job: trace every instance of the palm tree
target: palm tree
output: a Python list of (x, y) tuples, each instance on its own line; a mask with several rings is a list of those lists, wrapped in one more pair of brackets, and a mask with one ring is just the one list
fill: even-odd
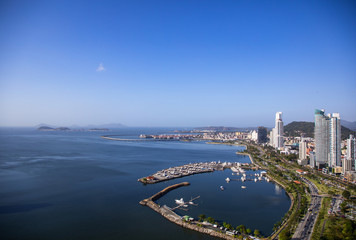
[(201, 214), (197, 217), (199, 217), (199, 221), (202, 222), (206, 217), (206, 215), (205, 214)]

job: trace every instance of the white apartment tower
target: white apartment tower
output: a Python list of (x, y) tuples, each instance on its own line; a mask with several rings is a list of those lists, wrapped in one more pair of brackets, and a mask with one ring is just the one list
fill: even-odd
[(316, 109), (315, 112), (315, 127), (314, 131), (315, 145), (316, 161), (317, 165), (328, 163), (329, 167), (341, 166), (341, 130), (340, 117), (338, 113), (336, 113), (325, 115), (325, 111)]
[(334, 113), (332, 114), (328, 114), (329, 117), (330, 133), (329, 135), (330, 141), (329, 162), (329, 166), (335, 167), (336, 166), (341, 166), (341, 130), (340, 117), (339, 113)]
[(278, 112), (276, 113), (275, 124), (275, 128), (273, 128), (270, 134), (270, 144), (277, 149), (281, 148), (284, 146), (283, 133), (283, 125), (282, 116), (282, 112)]
[(351, 134), (348, 140), (347, 138), (347, 148), (346, 159), (352, 162), (355, 170), (356, 168), (356, 153), (355, 155), (356, 147), (356, 140), (354, 136), (352, 135)]
[(302, 138), (299, 144), (299, 159), (301, 160), (305, 160), (307, 157), (307, 143), (305, 139), (303, 138)]

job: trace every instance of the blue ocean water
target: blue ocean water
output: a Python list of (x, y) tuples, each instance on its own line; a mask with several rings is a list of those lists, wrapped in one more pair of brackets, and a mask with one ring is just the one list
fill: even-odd
[[(197, 206), (190, 207), (188, 211), (177, 211), (195, 217), (202, 214), (230, 223), (235, 226), (242, 224), (252, 229), (258, 229), (267, 235), (271, 233), (274, 223), (282, 217), (290, 206), (290, 200), (283, 190), (273, 183), (261, 182), (245, 182), (246, 189), (241, 188), (242, 182), (232, 181), (228, 184), (223, 180), (227, 177), (234, 178), (229, 170), (191, 176), (151, 185), (143, 185), (136, 180), (162, 169), (194, 162), (217, 161), (230, 161), (249, 162), (248, 157), (235, 154), (239, 147), (233, 146), (207, 144), (203, 142), (155, 141), (110, 141), (99, 137), (104, 134), (117, 134), (124, 138), (134, 138), (142, 134), (166, 133), (175, 129), (155, 128), (129, 128), (119, 129), (108, 132), (44, 132), (23, 128), (0, 128), (0, 227), (1, 239), (168, 239), (214, 239), (214, 238), (180, 227), (168, 221), (149, 208), (139, 205), (139, 201), (152, 195), (165, 187), (178, 182), (189, 181), (192, 185), (172, 191), (157, 202), (175, 207), (174, 199), (182, 197), (187, 200), (196, 196), (201, 196), (195, 202)], [(219, 189), (220, 185), (225, 187), (224, 192)]]

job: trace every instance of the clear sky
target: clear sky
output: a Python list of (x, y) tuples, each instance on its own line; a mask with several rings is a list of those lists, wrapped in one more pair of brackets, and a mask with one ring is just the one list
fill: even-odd
[(282, 111), (285, 124), (295, 120), (313, 121), (314, 108), (324, 108), (328, 112), (339, 112), (342, 119), (356, 122), (356, 2), (343, 0), (327, 1), (296, 0), (266, 1), (259, 0), (203, 1), (186, 0), (138, 1), (134, 0), (120, 1), (2, 1), (0, 3), (0, 126), (33, 126), (40, 123), (64, 126), (111, 123), (120, 123), (130, 126), (196, 126), (219, 125), (242, 127), (262, 125), (270, 126), (274, 124), (275, 112)]

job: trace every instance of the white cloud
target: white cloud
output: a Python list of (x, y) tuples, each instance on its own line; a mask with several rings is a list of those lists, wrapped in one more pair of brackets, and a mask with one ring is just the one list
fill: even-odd
[(101, 62), (96, 70), (98, 72), (102, 72), (106, 70)]

